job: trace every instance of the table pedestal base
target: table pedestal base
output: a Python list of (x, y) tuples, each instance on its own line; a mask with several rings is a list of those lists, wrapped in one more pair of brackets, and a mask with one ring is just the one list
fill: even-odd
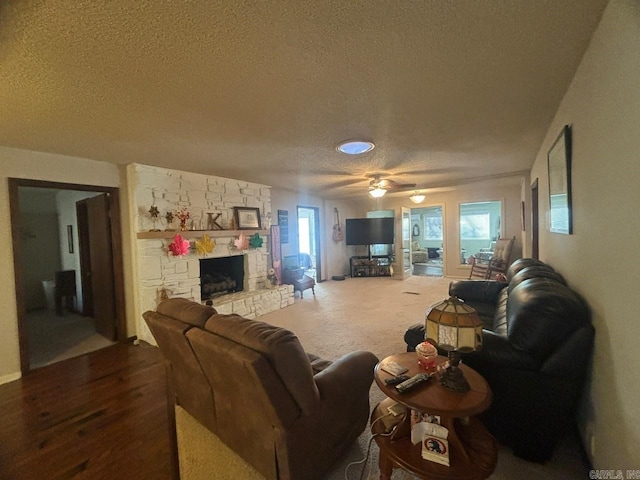
[[(451, 417), (441, 418), (442, 425), (450, 429), (449, 440), (449, 456), (450, 466), (442, 465), (422, 458), (422, 444), (413, 445), (407, 433), (406, 422), (410, 422), (408, 414), (406, 418), (397, 430), (398, 434), (388, 437), (376, 435), (375, 439), (380, 449), (379, 464), (381, 480), (390, 480), (391, 475), (394, 468), (401, 468), (420, 478), (426, 479), (447, 480), (453, 479), (464, 480), (484, 480), (492, 474), (497, 464), (497, 455), (498, 449), (496, 441), (486, 430), (480, 421), (472, 417), (467, 425)], [(374, 409), (371, 417), (372, 429), (372, 434), (385, 434), (382, 421), (375, 421), (387, 413), (386, 406), (388, 402), (384, 401)], [(399, 436), (400, 431), (405, 434)]]

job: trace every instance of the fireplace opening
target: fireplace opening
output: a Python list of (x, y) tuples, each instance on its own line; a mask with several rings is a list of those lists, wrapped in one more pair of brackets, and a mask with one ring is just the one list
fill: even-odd
[(244, 274), (244, 255), (216, 258), (200, 259), (200, 268), (201, 296), (202, 300), (210, 299), (222, 295), (243, 290)]

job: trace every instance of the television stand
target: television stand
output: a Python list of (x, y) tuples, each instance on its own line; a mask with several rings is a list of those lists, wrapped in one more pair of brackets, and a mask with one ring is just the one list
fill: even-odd
[(350, 257), (350, 271), (351, 277), (367, 277), (390, 276), (392, 275), (391, 257), (386, 255), (382, 255), (370, 256), (354, 256)]

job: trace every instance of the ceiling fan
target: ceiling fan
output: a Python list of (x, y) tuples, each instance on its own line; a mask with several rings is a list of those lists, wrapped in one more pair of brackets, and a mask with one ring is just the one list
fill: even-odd
[(368, 191), (371, 196), (375, 198), (380, 198), (388, 191), (400, 191), (411, 190), (416, 187), (416, 183), (408, 183), (402, 184), (390, 179), (381, 178), (380, 174), (374, 174), (372, 179), (369, 183)]

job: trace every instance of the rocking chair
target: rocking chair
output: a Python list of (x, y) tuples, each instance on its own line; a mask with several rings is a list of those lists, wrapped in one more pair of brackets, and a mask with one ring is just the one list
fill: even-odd
[(489, 259), (476, 258), (472, 266), (469, 279), (494, 279), (499, 274), (505, 275), (510, 263), (510, 257), (515, 237), (510, 239), (504, 238), (499, 238), (496, 242), (492, 253)]

